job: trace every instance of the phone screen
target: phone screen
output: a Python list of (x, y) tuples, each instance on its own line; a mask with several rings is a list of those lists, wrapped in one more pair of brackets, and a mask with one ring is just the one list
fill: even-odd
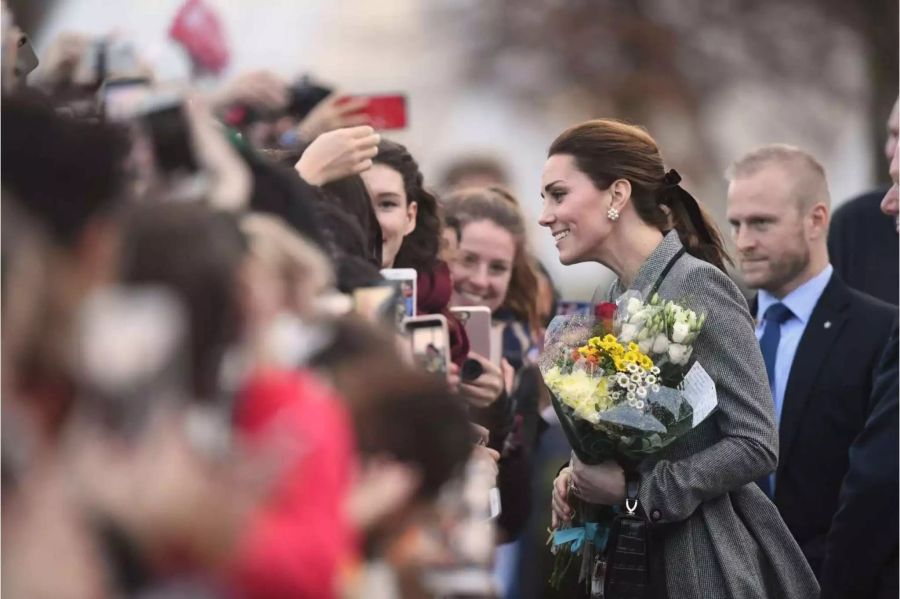
[(185, 117), (183, 105), (179, 102), (175, 102), (156, 109), (145, 114), (143, 120), (149, 131), (153, 145), (156, 164), (162, 171), (168, 173), (185, 172), (192, 173), (198, 171), (198, 165), (194, 156), (189, 127)]
[(357, 96), (358, 97), (367, 100), (368, 104), (357, 113), (369, 116), (370, 124), (373, 128), (381, 130), (400, 129), (407, 127), (407, 118), (406, 97), (401, 94), (387, 94), (383, 95)]
[(432, 317), (422, 320), (407, 320), (405, 324), (406, 329), (409, 334), (412, 351), (415, 361), (429, 373), (440, 374), (446, 374), (449, 366), (449, 337), (445, 320), (440, 317)]
[(412, 317), (416, 315), (417, 311), (416, 301), (417, 297), (417, 270), (407, 268), (405, 269), (382, 269), (380, 272), (384, 278), (398, 285), (402, 303), (404, 317)]

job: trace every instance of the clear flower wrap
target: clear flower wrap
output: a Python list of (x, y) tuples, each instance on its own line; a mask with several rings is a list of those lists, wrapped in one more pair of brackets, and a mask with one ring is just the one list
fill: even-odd
[(564, 431), (576, 455), (585, 464), (597, 464), (607, 459), (635, 463), (665, 447), (692, 429), (695, 424), (693, 402), (681, 387), (693, 353), (693, 344), (704, 322), (704, 317), (674, 302), (665, 302), (656, 297), (644, 303), (636, 292), (628, 292), (614, 304), (599, 305), (595, 316), (574, 315), (555, 317), (546, 331), (544, 349), (539, 365)]
[[(699, 364), (692, 363), (693, 345), (703, 326), (705, 317), (675, 302), (661, 300), (656, 294), (645, 302), (637, 292), (627, 292), (614, 303), (598, 304), (594, 315), (557, 316), (548, 327), (539, 366), (561, 425), (575, 455), (585, 464), (596, 464), (612, 459), (626, 468), (633, 468), (645, 458), (658, 452), (697, 426), (716, 407), (715, 385)], [(551, 536), (558, 563), (551, 580), (556, 586), (576, 555), (582, 555), (581, 579), (588, 575), (596, 551), (602, 552), (614, 508), (588, 505), (578, 501), (575, 521)]]

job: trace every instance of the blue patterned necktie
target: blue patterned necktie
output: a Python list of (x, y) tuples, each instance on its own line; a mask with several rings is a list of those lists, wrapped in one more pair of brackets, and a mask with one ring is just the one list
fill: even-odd
[[(765, 323), (763, 333), (759, 341), (768, 377), (768, 381), (775, 406), (776, 419), (780, 408), (777, 404), (775, 373), (777, 351), (781, 335), (781, 325), (793, 316), (792, 311), (780, 302), (772, 305), (767, 309), (763, 317)], [(757, 482), (770, 498), (774, 495), (774, 473)]]

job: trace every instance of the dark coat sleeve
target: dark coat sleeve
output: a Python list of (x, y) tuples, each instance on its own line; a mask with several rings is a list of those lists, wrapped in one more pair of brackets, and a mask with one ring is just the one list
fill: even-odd
[(897, 594), (898, 527), (898, 392), (898, 335), (896, 327), (879, 367), (873, 390), (874, 407), (863, 429), (849, 450), (849, 469), (842, 485), (838, 509), (827, 538), (821, 578), (822, 599), (880, 597), (883, 592)]

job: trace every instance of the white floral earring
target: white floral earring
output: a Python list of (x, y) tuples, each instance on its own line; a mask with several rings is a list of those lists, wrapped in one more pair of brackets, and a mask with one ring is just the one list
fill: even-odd
[(620, 216), (620, 215), (619, 211), (615, 208), (611, 206), (608, 210), (607, 213), (609, 220), (614, 222), (618, 220)]

